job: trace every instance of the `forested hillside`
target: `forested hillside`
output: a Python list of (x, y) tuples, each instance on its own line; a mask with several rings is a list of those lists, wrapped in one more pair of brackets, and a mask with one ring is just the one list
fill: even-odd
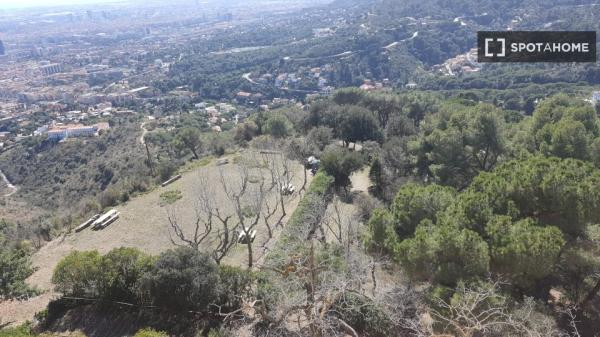
[[(479, 64), (465, 55), (474, 47), (478, 30), (597, 30), (600, 6), (590, 1), (564, 0), (547, 1), (337, 0), (323, 6), (235, 21), (229, 18), (211, 28), (195, 26), (170, 63), (156, 58), (149, 68), (160, 73), (140, 91), (148, 95), (131, 100), (128, 115), (106, 115), (110, 128), (93, 137), (71, 138), (58, 142), (43, 136), (21, 137), (0, 153), (0, 169), (14, 186), (14, 193), (0, 197), (1, 207), (14, 200), (45, 212), (31, 221), (0, 221), (0, 337), (103, 336), (163, 337), (168, 336), (351, 337), (594, 337), (600, 330), (600, 127), (598, 102), (589, 99), (600, 86), (599, 64)], [(90, 216), (108, 211), (115, 216), (106, 226), (74, 228)], [(462, 58), (468, 71), (452, 71), (449, 59)], [(9, 130), (20, 130), (21, 120), (12, 119)], [(47, 124), (43, 111), (34, 117)]]

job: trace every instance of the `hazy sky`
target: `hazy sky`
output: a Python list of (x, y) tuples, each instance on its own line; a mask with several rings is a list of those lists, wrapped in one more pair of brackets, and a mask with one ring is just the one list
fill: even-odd
[(119, 0), (0, 0), (0, 8), (21, 8), (26, 7), (45, 6), (68, 5), (84, 4), (97, 3), (116, 2)]

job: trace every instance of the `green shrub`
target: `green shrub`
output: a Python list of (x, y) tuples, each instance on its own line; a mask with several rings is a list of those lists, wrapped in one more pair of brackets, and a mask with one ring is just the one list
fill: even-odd
[(461, 229), (449, 226), (434, 226), (428, 221), (424, 221), (417, 229), (413, 238), (402, 241), (399, 246), (395, 255), (412, 278), (420, 280), (428, 280), (447, 285), (454, 285), (460, 280), (468, 280), (485, 276), (489, 269), (489, 255), (487, 243), (476, 233), (467, 229)]
[(143, 275), (151, 270), (155, 259), (137, 249), (122, 247), (122, 248), (113, 249), (109, 253), (102, 257), (101, 266), (102, 273), (101, 277), (100, 296), (107, 299), (117, 301), (135, 302), (138, 297), (140, 286), (140, 282)]
[(273, 114), (266, 122), (266, 133), (267, 133), (277, 138), (287, 137), (293, 130), (293, 126), (287, 117), (281, 114)]
[(165, 332), (157, 331), (153, 329), (147, 328), (146, 328), (138, 331), (134, 336), (135, 337), (168, 337), (168, 333), (167, 335)]
[(356, 152), (352, 152), (346, 149), (340, 148), (334, 145), (326, 149), (321, 158), (321, 167), (328, 174), (334, 178), (335, 185), (339, 187), (346, 187), (351, 184), (350, 175), (361, 168), (364, 163), (364, 160), (360, 154)]
[(255, 278), (254, 274), (250, 271), (238, 267), (224, 266), (219, 266), (220, 286), (219, 292), (220, 294), (218, 303), (225, 309), (229, 311), (233, 311), (241, 307), (242, 303), (242, 298), (251, 298), (253, 292), (252, 285)]
[[(31, 264), (31, 248), (26, 244), (17, 244), (13, 247), (10, 241), (5, 240), (2, 231), (0, 231), (0, 301), (13, 298), (20, 299), (24, 299), (36, 294), (36, 290), (27, 285), (25, 279), (31, 275), (34, 270)], [(2, 229), (2, 224), (0, 224), (0, 229)]]
[(15, 328), (1, 329), (0, 332), (0, 337), (34, 337), (34, 334), (32, 333), (31, 328), (29, 324), (24, 324), (20, 326)]
[(354, 328), (360, 335), (372, 337), (384, 337), (388, 336), (392, 327), (392, 323), (384, 311), (379, 308), (370, 298), (354, 293), (348, 292), (341, 298), (336, 301), (333, 306), (331, 312)]
[(214, 303), (218, 298), (218, 288), (220, 282), (217, 265), (210, 256), (188, 247), (180, 247), (162, 253), (158, 258), (152, 270), (145, 274), (142, 282), (147, 290), (153, 303), (158, 306), (178, 311), (183, 310), (194, 310), (203, 311), (208, 309), (209, 304)]
[(102, 281), (102, 258), (98, 251), (86, 251), (84, 252), (74, 251), (61, 260), (55, 268), (52, 278), (52, 282), (55, 286), (56, 290), (66, 295), (77, 296), (89, 296), (93, 297), (98, 296)]
[(55, 269), (52, 279), (55, 289), (65, 295), (99, 297), (109, 300), (118, 301), (135, 302), (138, 298), (141, 277), (152, 269), (154, 259), (135, 248), (117, 248), (102, 256), (97, 251), (73, 252), (61, 260)]
[(161, 201), (167, 204), (174, 204), (174, 203), (182, 198), (182, 192), (178, 190), (172, 190), (161, 193), (160, 196)]

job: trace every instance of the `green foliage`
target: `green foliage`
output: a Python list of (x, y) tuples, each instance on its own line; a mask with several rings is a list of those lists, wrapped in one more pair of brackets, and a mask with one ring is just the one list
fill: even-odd
[(100, 278), (102, 271), (102, 256), (96, 251), (92, 251), (84, 252), (74, 251), (61, 260), (55, 268), (52, 278), (52, 282), (55, 286), (56, 290), (64, 294), (74, 296), (83, 296), (95, 297), (100, 295), (102, 287), (102, 281)]
[(332, 188), (334, 184), (334, 178), (328, 175), (323, 171), (319, 171), (314, 177), (305, 195), (300, 201), (297, 207), (290, 217), (276, 245), (271, 251), (267, 257), (267, 263), (278, 265), (288, 257), (285, 252), (290, 250), (290, 246), (295, 247), (300, 250), (304, 241), (298, 240), (297, 231), (303, 228), (313, 228), (315, 230), (325, 211), (322, 205), (323, 201), (329, 200)]
[(503, 216), (494, 219), (485, 227), (490, 239), (490, 247), (491, 259), (494, 271), (509, 278), (512, 284), (524, 288), (531, 287), (538, 281), (551, 274), (558, 259), (559, 254), (565, 242), (561, 231), (555, 227), (540, 227), (532, 219), (525, 219), (512, 223), (511, 218)]
[[(11, 149), (0, 154), (0, 167), (12, 183), (19, 186), (19, 196), (31, 204), (53, 212), (73, 213), (73, 206), (77, 211), (80, 204), (88, 202), (89, 198), (99, 197), (111, 186), (114, 190), (115, 201), (120, 200), (125, 191), (130, 194), (143, 190), (150, 180), (150, 172), (146, 163), (146, 153), (139, 148), (140, 129), (138, 120), (131, 121), (116, 118), (111, 121), (111, 130), (97, 137), (82, 139), (72, 139), (68, 142), (56, 143), (45, 140), (31, 147), (24, 143), (19, 142)], [(83, 213), (82, 217), (90, 215)]]
[(139, 330), (133, 337), (168, 337), (169, 335), (167, 333), (158, 331), (155, 330), (150, 328), (146, 328), (146, 329)]
[(465, 188), (480, 171), (489, 171), (497, 164), (505, 150), (505, 138), (503, 112), (491, 105), (481, 104), (470, 106), (459, 103), (446, 103), (438, 114), (432, 115), (423, 122), (419, 138), (411, 144), (412, 151), (417, 159), (416, 165), (420, 174), (426, 176), (430, 176), (438, 183), (459, 188)]
[(378, 122), (371, 112), (368, 109), (357, 106), (348, 106), (342, 108), (340, 117), (338, 118), (339, 124), (336, 129), (338, 132), (340, 137), (346, 142), (354, 142), (370, 140), (381, 141), (383, 137)]
[(369, 171), (369, 178), (373, 185), (372, 184), (371, 192), (376, 196), (380, 196), (383, 194), (385, 187), (383, 168), (382, 164), (379, 158), (374, 158), (371, 164)]
[(234, 337), (234, 335), (230, 332), (224, 329), (211, 329), (208, 333), (208, 337)]
[(364, 162), (363, 158), (359, 153), (350, 151), (346, 149), (333, 146), (326, 149), (321, 158), (321, 167), (328, 174), (334, 178), (336, 187), (346, 187), (351, 184), (350, 175), (361, 168)]
[(479, 198), (487, 198), (494, 214), (536, 218), (541, 224), (558, 226), (564, 233), (576, 235), (584, 232), (587, 223), (596, 223), (600, 221), (600, 195), (597, 188), (600, 183), (600, 171), (596, 169), (590, 164), (571, 159), (546, 158), (538, 156), (522, 160), (516, 160), (508, 162), (498, 167), (494, 172), (482, 174), (474, 180), (469, 190), (479, 193)]
[(27, 243), (21, 242), (20, 244), (12, 245), (5, 238), (0, 230), (0, 300), (13, 299), (25, 299), (36, 294), (37, 290), (30, 287), (25, 281), (34, 271), (30, 257), (32, 252)]
[(433, 184), (429, 185), (405, 184), (398, 192), (391, 206), (390, 207), (396, 232), (401, 239), (406, 238), (411, 236), (419, 224), (424, 220), (429, 220), (435, 223), (437, 220), (438, 213), (446, 209), (454, 201), (455, 195), (454, 189)]
[(380, 254), (384, 253), (389, 254), (393, 252), (398, 242), (398, 239), (393, 226), (393, 216), (386, 210), (380, 209), (376, 209), (373, 213), (368, 223), (368, 235), (365, 241), (365, 245), (370, 251), (379, 253)]
[(449, 226), (434, 226), (428, 221), (424, 221), (416, 230), (413, 238), (402, 241), (399, 245), (395, 256), (407, 271), (411, 277), (420, 280), (428, 280), (447, 285), (454, 285), (460, 280), (471, 280), (475, 278), (485, 276), (489, 269), (490, 260), (487, 243), (476, 233), (467, 229), (461, 229)]
[(588, 241), (577, 241), (567, 244), (560, 256), (560, 260), (556, 266), (557, 272), (560, 282), (564, 289), (566, 295), (576, 303), (580, 303), (593, 288), (593, 286), (597, 281), (597, 272), (600, 267), (600, 245), (592, 238)]
[(142, 281), (151, 298), (154, 305), (177, 310), (194, 310), (203, 311), (207, 310), (209, 305), (218, 299), (219, 276), (217, 266), (212, 258), (208, 255), (187, 247), (180, 247), (173, 250), (168, 250), (159, 256), (151, 272), (145, 274)]
[(254, 121), (247, 121), (237, 125), (234, 131), (234, 140), (238, 143), (248, 142), (258, 135), (258, 127)]
[(177, 172), (177, 168), (176, 164), (169, 160), (167, 160), (159, 162), (158, 167), (158, 174), (160, 178), (160, 180), (164, 182), (170, 178)]
[(141, 285), (140, 280), (147, 273), (151, 271), (154, 262), (154, 258), (147, 255), (135, 248), (127, 248), (123, 247), (114, 249), (102, 257), (100, 273), (98, 277), (102, 282), (100, 296), (107, 299), (125, 301), (130, 303), (135, 302), (139, 295)]
[(238, 310), (242, 305), (242, 298), (251, 298), (253, 293), (252, 286), (256, 276), (250, 271), (236, 267), (226, 266), (219, 266), (219, 273), (220, 281), (219, 288), (220, 297), (218, 301), (222, 307), (223, 312)]
[(191, 151), (195, 159), (199, 159), (198, 153), (202, 145), (201, 134), (200, 130), (196, 128), (190, 127), (186, 127), (180, 130), (179, 130), (174, 140), (174, 145), (177, 147), (184, 147)]
[(28, 324), (24, 324), (22, 325), (14, 328), (0, 329), (0, 337), (34, 337), (35, 335), (32, 331), (30, 325)]
[(307, 143), (313, 146), (320, 151), (323, 151), (327, 145), (331, 143), (333, 139), (333, 131), (331, 128), (322, 126), (311, 129), (307, 135)]
[(589, 160), (592, 156), (591, 152), (593, 143), (600, 134), (599, 123), (594, 108), (587, 103), (564, 95), (557, 95), (542, 101), (534, 111), (532, 128), (533, 136), (538, 147), (541, 152), (547, 155), (552, 155), (564, 158), (573, 158), (585, 160)]
[(282, 114), (274, 114), (268, 118), (266, 122), (265, 132), (276, 138), (282, 138), (288, 136), (293, 131), (293, 126), (286, 116)]
[(181, 199), (183, 197), (181, 191), (179, 190), (169, 190), (171, 191), (166, 191), (160, 194), (160, 197), (161, 201), (167, 204), (173, 204), (177, 201)]
[[(577, 252), (570, 250), (560, 254), (568, 238), (585, 236), (589, 224), (600, 222), (598, 187), (600, 180), (600, 171), (590, 164), (576, 160), (533, 156), (519, 160), (507, 161), (490, 172), (481, 172), (464, 192), (456, 193), (451, 189), (433, 184), (424, 186), (409, 184), (402, 187), (390, 207), (391, 218), (386, 210), (374, 213), (369, 223), (369, 239), (366, 246), (392, 255), (400, 262), (411, 277), (418, 280), (427, 280), (451, 286), (461, 279), (469, 280), (484, 276), (488, 271), (510, 280), (512, 285), (530, 293), (536, 291), (536, 286), (555, 274), (560, 258), (569, 260), (570, 267), (560, 267), (560, 276), (575, 284), (570, 291), (580, 297), (595, 262), (587, 257), (586, 250)], [(396, 231), (388, 230), (391, 222)]]
[(354, 87), (346, 88), (337, 90), (333, 95), (332, 99), (336, 104), (341, 105), (358, 105), (365, 95), (364, 91)]
[(61, 260), (55, 268), (52, 279), (55, 289), (65, 295), (74, 296), (100, 298), (116, 301), (137, 302), (140, 294), (140, 280), (143, 275), (151, 270), (154, 259), (134, 248), (117, 248), (102, 256), (96, 251), (79, 252), (75, 251)]

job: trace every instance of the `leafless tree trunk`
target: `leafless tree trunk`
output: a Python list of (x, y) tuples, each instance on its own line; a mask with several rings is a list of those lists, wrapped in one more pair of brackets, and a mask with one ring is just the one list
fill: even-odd
[(440, 310), (432, 310), (432, 316), (447, 326), (447, 331), (454, 332), (457, 336), (464, 337), (480, 336), (494, 333), (500, 335), (538, 337), (553, 336), (558, 337), (564, 334), (554, 326), (554, 320), (550, 317), (538, 317), (535, 308), (535, 302), (528, 298), (517, 308), (511, 310), (508, 299), (498, 291), (500, 283), (496, 282), (487, 287), (477, 286), (472, 287), (460, 286), (455, 290), (459, 295), (458, 300), (453, 301), (437, 300)]
[[(203, 242), (207, 246), (213, 259), (219, 264), (236, 242), (232, 239), (231, 235), (235, 228), (230, 226), (229, 222), (233, 215), (222, 215), (220, 208), (214, 203), (214, 191), (210, 186), (207, 177), (199, 177), (199, 187), (197, 191), (197, 197), (193, 233), (189, 233), (185, 230), (185, 226), (179, 221), (176, 209), (169, 209), (167, 212), (169, 224), (169, 236), (172, 243), (178, 246), (188, 246), (197, 250), (201, 250)], [(218, 227), (215, 234), (215, 227)]]

